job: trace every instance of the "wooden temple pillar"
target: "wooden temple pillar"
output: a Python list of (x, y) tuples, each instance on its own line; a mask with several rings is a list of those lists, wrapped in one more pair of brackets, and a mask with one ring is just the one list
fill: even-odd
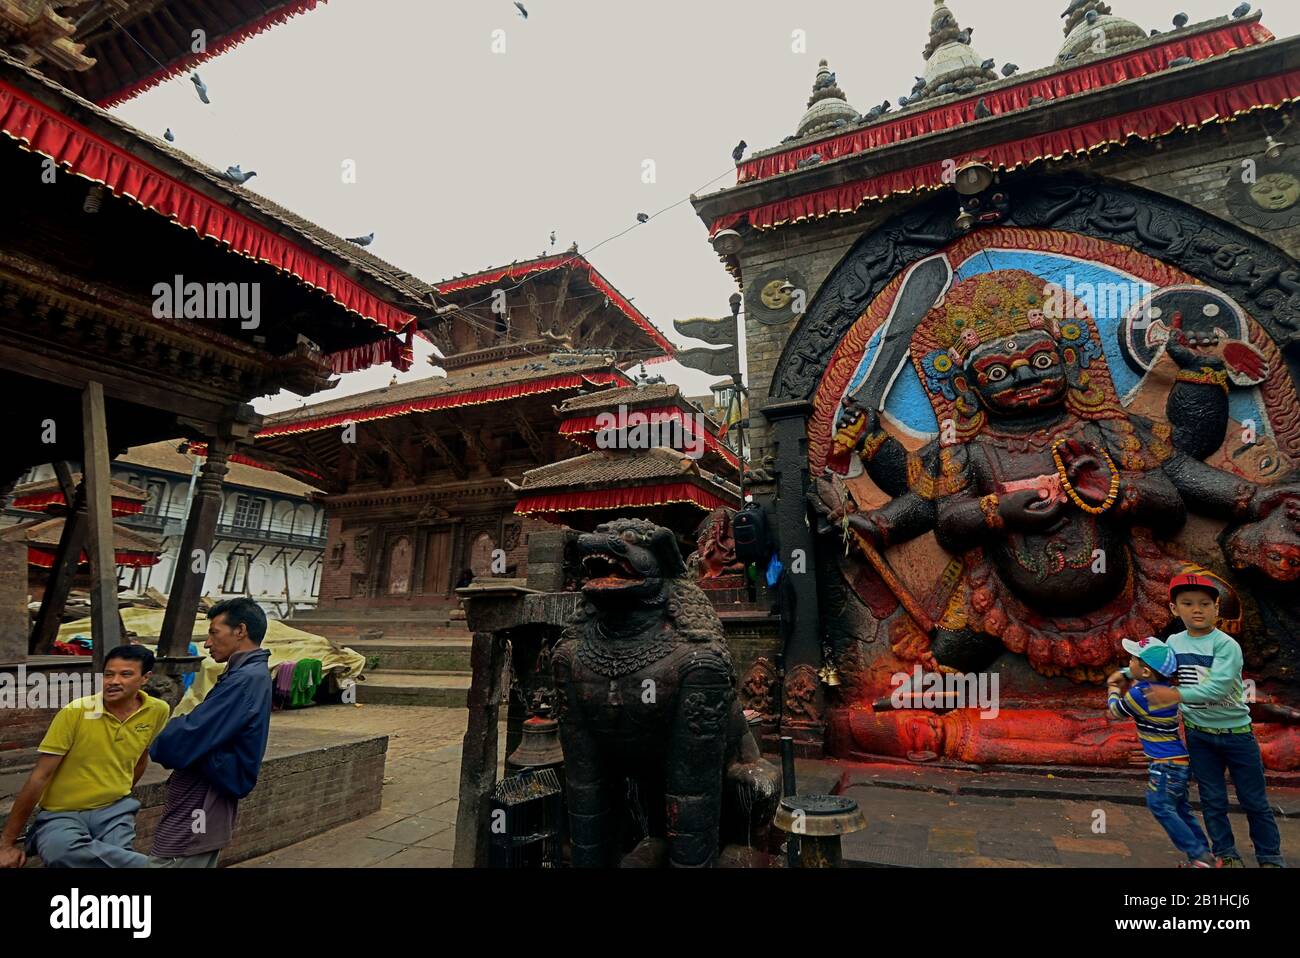
[(88, 517), (84, 482), (74, 487), (70, 468), (66, 462), (60, 461), (53, 464), (68, 509), (53, 565), (49, 574), (39, 610), (29, 638), (28, 651), (30, 655), (46, 655), (51, 653), (61, 624), (62, 616), (85, 542), (88, 526)]
[(209, 439), (206, 459), (201, 469), (178, 555), (159, 640), (156, 669), (174, 679), (187, 672), (196, 671), (201, 657), (189, 656), (188, 650), (214, 542), (222, 503), (223, 482), (234, 443), (231, 437)]
[(114, 550), (109, 453), (103, 388), (99, 382), (90, 381), (83, 392), (83, 483), (86, 506), (86, 551), (89, 558), (92, 578), (90, 595), (94, 674), (103, 673), (105, 653), (120, 644), (122, 637), (117, 596), (117, 573)]
[(808, 520), (807, 490), (809, 485), (807, 439), (807, 419), (813, 407), (806, 400), (768, 404), (761, 411), (772, 427), (775, 453), (776, 500), (776, 530), (781, 560), (787, 569), (796, 568), (795, 553), (802, 553), (802, 573), (788, 573), (790, 585), (781, 598), (784, 605), (793, 601), (794, 609), (783, 609), (783, 686), (780, 734), (792, 737), (797, 754), (807, 757), (821, 757), (824, 738), (824, 693), (818, 672), (821, 666), (821, 631), (815, 570), (813, 533)]

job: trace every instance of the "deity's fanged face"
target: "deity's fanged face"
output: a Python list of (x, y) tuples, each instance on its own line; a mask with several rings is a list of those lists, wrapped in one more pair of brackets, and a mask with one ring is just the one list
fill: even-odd
[(967, 377), (978, 393), (984, 406), (993, 414), (1001, 416), (1014, 416), (1061, 404), (1065, 397), (1068, 384), (1061, 354), (1054, 339), (1045, 331), (1030, 331), (1003, 337), (981, 345), (974, 350), (965, 365)]

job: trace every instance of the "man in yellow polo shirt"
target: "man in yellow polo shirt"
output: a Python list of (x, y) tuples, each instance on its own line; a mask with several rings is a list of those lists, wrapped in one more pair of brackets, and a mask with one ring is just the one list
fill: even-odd
[(38, 801), (41, 809), (34, 819), (27, 846), (48, 867), (148, 867), (149, 858), (132, 850), (135, 832), (134, 817), (141, 804), (129, 794), (149, 763), (147, 749), (171, 716), (168, 704), (142, 691), (154, 663), (154, 654), (140, 645), (124, 645), (110, 651), (105, 661), (103, 693), (79, 699), (63, 707), (56, 715), (39, 747), (39, 760), (16, 799), (0, 840), (0, 867), (21, 867), (27, 858), (17, 839)]

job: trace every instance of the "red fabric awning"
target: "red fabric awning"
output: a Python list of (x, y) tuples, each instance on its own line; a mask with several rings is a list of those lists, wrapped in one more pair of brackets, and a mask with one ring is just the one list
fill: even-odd
[[(559, 432), (589, 448), (596, 448), (595, 440), (590, 436), (601, 431), (598, 415), (584, 417), (576, 417), (564, 420), (560, 425)], [(653, 407), (628, 411), (644, 414), (650, 426), (663, 421), (679, 421), (686, 432), (692, 436), (696, 435), (695, 422), (691, 415), (676, 407)], [(705, 448), (718, 454), (733, 466), (739, 468), (739, 459), (731, 449), (724, 444), (706, 428), (702, 431)]]
[[(392, 333), (409, 332), (414, 316), (378, 298), (325, 261), (265, 227), (179, 181), (7, 83), (0, 81), (0, 132), (53, 160), (74, 174), (109, 188), (116, 195), (123, 196), (206, 238), (214, 239), (240, 254), (289, 274), (306, 285), (321, 291), (345, 309)], [(396, 349), (383, 340), (374, 346), (387, 351)], [(352, 369), (361, 368), (356, 358), (347, 361)]]
[[(114, 564), (118, 566), (143, 567), (155, 565), (160, 561), (160, 556), (156, 554), (130, 551), (115, 551), (114, 556)], [(35, 546), (28, 546), (28, 559), (29, 565), (46, 569), (53, 568), (56, 560), (56, 550)], [(88, 565), (90, 561), (87, 555), (83, 550), (79, 560), (80, 565)]]
[(567, 512), (658, 506), (683, 503), (697, 506), (707, 513), (721, 506), (734, 508), (738, 505), (688, 481), (642, 486), (591, 490), (581, 489), (568, 492), (549, 492), (534, 494), (523, 493), (515, 506), (515, 513), (521, 515), (560, 515)]
[(487, 271), (440, 284), (437, 288), (439, 293), (445, 295), (459, 291), (497, 283), (503, 279), (518, 280), (533, 273), (571, 267), (584, 271), (590, 284), (609, 298), (613, 305), (653, 339), (655, 343), (665, 350), (670, 358), (675, 354), (675, 348), (651, 322), (620, 293), (581, 255), (570, 254), (548, 257), (527, 263)]
[(589, 372), (547, 377), (516, 383), (448, 393), (387, 405), (348, 411), (320, 417), (280, 423), (265, 428), (256, 435), (259, 440), (275, 436), (317, 431), (343, 425), (437, 410), (498, 402), (525, 396), (565, 389), (577, 389), (587, 385), (614, 383), (627, 386), (631, 382), (619, 372)]
[[(958, 166), (976, 159), (1001, 170), (1015, 169), (1042, 160), (1087, 153), (1125, 142), (1131, 136), (1147, 139), (1162, 137), (1182, 128), (1196, 128), (1210, 122), (1263, 108), (1275, 108), (1300, 99), (1300, 70), (1203, 94), (1172, 102), (950, 157)], [(944, 188), (945, 161), (934, 162), (771, 203), (718, 218), (711, 226), (710, 236), (746, 220), (755, 229), (773, 228), (784, 224), (855, 211), (867, 201), (919, 190)]]
[(140, 93), (192, 69), (200, 63), (218, 56), (255, 35), (263, 32), (301, 13), (312, 10), (320, 3), (325, 4), (328, 0), (297, 0), (266, 14), (208, 47), (203, 53), (191, 54), (115, 93), (99, 101), (98, 105), (106, 108), (132, 98)]
[(737, 184), (748, 183), (797, 169), (797, 164), (817, 152), (824, 162), (974, 122), (977, 103), (983, 98), (994, 115), (1026, 109), (1032, 96), (1054, 99), (1088, 91), (1160, 72), (1174, 60), (1184, 56), (1200, 60), (1275, 39), (1272, 33), (1257, 23), (1233, 23), (1205, 33), (1176, 39), (1137, 52), (1123, 54), (986, 93), (979, 93), (934, 109), (908, 114), (888, 122), (878, 122), (859, 130), (836, 137), (817, 140), (788, 150), (751, 159), (739, 165)]
[[(14, 497), (12, 508), (31, 511), (49, 511), (50, 506), (58, 506), (66, 509), (68, 505), (61, 490)], [(111, 514), (115, 517), (137, 514), (143, 511), (144, 503), (113, 496), (111, 500)]]

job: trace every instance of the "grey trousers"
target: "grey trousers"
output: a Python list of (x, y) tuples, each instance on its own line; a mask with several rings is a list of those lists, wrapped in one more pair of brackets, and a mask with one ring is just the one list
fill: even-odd
[(156, 868), (216, 868), (221, 849), (212, 851), (188, 856), (174, 857), (168, 857), (150, 856), (149, 861), (149, 867)]
[(40, 811), (33, 820), (28, 841), (29, 852), (38, 856), (47, 868), (142, 868), (150, 866), (148, 857), (132, 850), (135, 833), (135, 815), (141, 805), (137, 800), (129, 796), (103, 808), (85, 811), (54, 812)]

